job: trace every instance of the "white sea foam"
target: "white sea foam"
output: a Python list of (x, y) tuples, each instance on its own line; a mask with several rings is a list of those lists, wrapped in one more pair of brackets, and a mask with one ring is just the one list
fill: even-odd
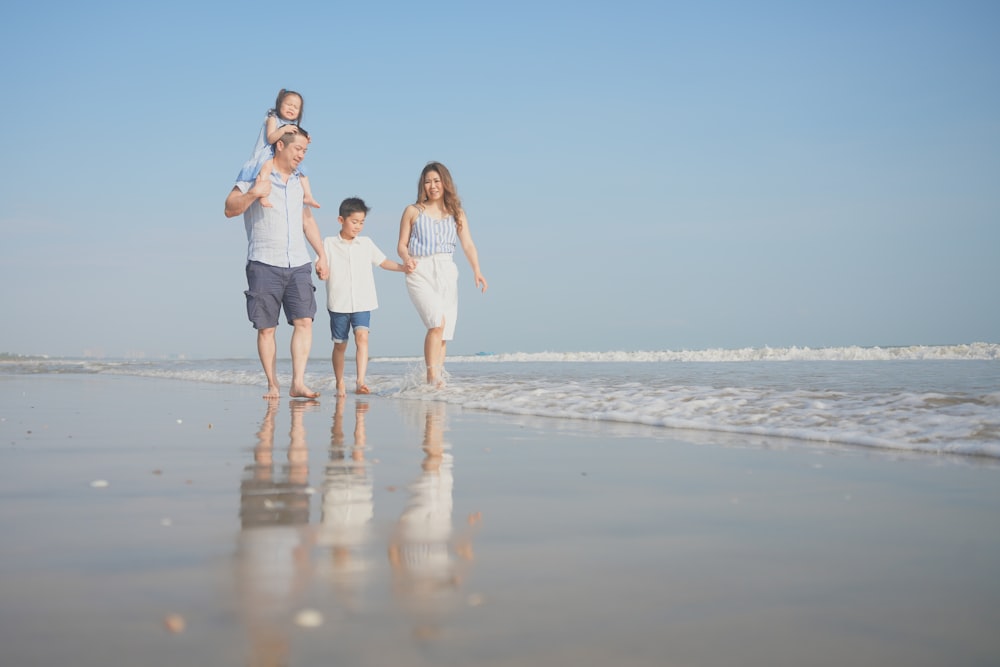
[[(925, 452), (1000, 457), (1000, 422), (995, 393), (979, 396), (900, 392), (852, 392), (762, 387), (666, 386), (624, 382), (613, 384), (540, 380), (486, 382), (464, 378), (437, 393), (436, 397), (468, 408), (514, 414), (640, 424), (679, 429), (793, 438), (801, 440)], [(402, 390), (399, 397), (414, 397), (410, 390)]]
[[(421, 358), (372, 359), (368, 381), (379, 397), (446, 401), (470, 409), (520, 415), (641, 425), (710, 433), (726, 433), (902, 450), (1000, 458), (1000, 359), (1000, 344), (976, 343), (963, 345), (878, 348), (751, 348), (736, 350), (487, 354), (449, 358), (449, 378), (445, 389), (430, 389), (424, 384)], [(73, 373), (122, 374), (172, 380), (254, 386), (262, 385), (262, 376), (257, 359), (187, 361), (119, 361), (46, 359), (19, 359), (0, 362), (0, 374)], [(312, 361), (306, 381), (329, 395), (334, 383), (327, 362)], [(290, 384), (288, 373), (278, 375), (283, 386)]]
[(578, 352), (498, 353), (482, 353), (470, 356), (454, 357), (454, 361), (495, 363), (512, 362), (739, 362), (762, 361), (876, 361), (911, 360), (1000, 360), (1000, 344), (978, 342), (980, 343), (934, 346), (868, 347), (855, 346), (824, 348), (796, 347), (687, 350)]
[[(973, 360), (993, 361), (1000, 360), (1000, 343), (975, 342), (966, 344), (871, 347), (852, 346), (815, 348), (794, 346), (773, 348), (768, 346), (731, 349), (715, 348), (696, 350), (609, 351), (479, 353), (474, 355), (460, 355), (448, 357), (450, 361), (468, 363), (548, 362), (633, 362), (637, 363), (660, 362), (744, 362), (767, 361), (834, 361)], [(8, 356), (0, 358), (0, 370), (20, 367), (22, 372), (30, 372), (31, 367), (42, 373), (49, 369), (61, 369), (65, 372), (111, 372), (115, 367), (126, 366), (132, 369), (145, 365), (154, 368), (166, 361), (82, 359), (43, 356), (29, 357)], [(374, 360), (414, 363), (422, 362), (422, 357), (373, 357)], [(185, 360), (170, 362), (182, 367), (194, 368), (204, 362)], [(242, 363), (245, 359), (207, 361)]]

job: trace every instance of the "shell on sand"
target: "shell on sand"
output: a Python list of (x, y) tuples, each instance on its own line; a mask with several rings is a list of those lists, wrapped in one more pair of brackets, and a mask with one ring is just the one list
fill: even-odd
[(169, 613), (163, 619), (163, 625), (170, 633), (178, 634), (184, 631), (186, 626), (186, 621), (182, 615), (175, 613)]

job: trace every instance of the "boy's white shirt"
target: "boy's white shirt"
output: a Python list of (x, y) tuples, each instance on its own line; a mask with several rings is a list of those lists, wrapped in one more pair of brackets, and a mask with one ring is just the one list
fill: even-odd
[(352, 241), (346, 241), (339, 235), (324, 238), (324, 247), (330, 270), (326, 281), (327, 293), (327, 307), (329, 311), (341, 313), (351, 313), (375, 310), (378, 306), (373, 267), (385, 262), (386, 256), (368, 237), (359, 236)]

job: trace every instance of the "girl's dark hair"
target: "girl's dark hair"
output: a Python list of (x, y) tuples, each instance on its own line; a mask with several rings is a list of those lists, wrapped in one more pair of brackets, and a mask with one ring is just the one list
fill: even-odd
[(273, 109), (274, 113), (280, 117), (280, 107), (286, 96), (293, 95), (300, 97), (300, 104), (298, 117), (293, 121), (297, 126), (301, 123), (304, 111), (304, 99), (301, 94), (293, 90), (281, 89), (277, 96), (275, 104)]

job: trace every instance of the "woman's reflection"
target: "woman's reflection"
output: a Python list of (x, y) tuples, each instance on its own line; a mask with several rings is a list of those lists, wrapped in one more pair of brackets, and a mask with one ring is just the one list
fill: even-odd
[[(424, 430), (422, 446), (424, 455), (419, 476), (409, 487), (409, 502), (398, 521), (389, 543), (388, 556), (393, 578), (393, 593), (415, 620), (415, 636), (420, 639), (432, 639), (439, 636), (443, 615), (455, 608), (464, 572), (463, 566), (472, 560), (471, 542), (465, 537), (453, 542), (453, 458), (450, 445), (444, 439), (447, 404), (439, 402), (407, 402), (404, 408), (422, 413)], [(470, 524), (479, 518), (470, 516)]]

